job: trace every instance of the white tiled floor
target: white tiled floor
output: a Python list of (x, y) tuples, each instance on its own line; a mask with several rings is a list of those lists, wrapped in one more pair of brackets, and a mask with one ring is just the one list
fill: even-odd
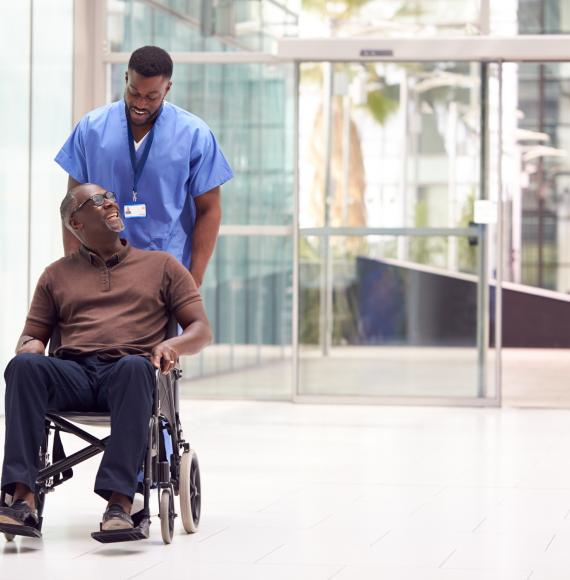
[(43, 541), (18, 539), (0, 549), (0, 580), (11, 578), (59, 579), (125, 579), (178, 578), (240, 580), (378, 580), (560, 580), (570, 578), (570, 410), (543, 410), (321, 406), (266, 402), (182, 401), (183, 424), (200, 456), (203, 477), (204, 507), (201, 529), (195, 536), (185, 535), (179, 522), (172, 545), (163, 546), (157, 518), (151, 527), (151, 540), (103, 546), (90, 539), (89, 532), (96, 529), (104, 504), (91, 491), (97, 459), (77, 467), (75, 477), (47, 499)]

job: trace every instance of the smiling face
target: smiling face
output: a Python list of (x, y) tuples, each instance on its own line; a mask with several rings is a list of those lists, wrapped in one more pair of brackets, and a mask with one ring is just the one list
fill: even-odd
[(75, 205), (69, 217), (69, 226), (76, 235), (86, 244), (95, 247), (100, 243), (106, 243), (113, 238), (118, 238), (118, 233), (125, 229), (124, 223), (120, 216), (119, 207), (113, 195), (97, 185), (91, 184), (85, 184), (77, 187), (73, 192), (75, 200)]
[(133, 70), (128, 70), (125, 74), (126, 85), (125, 89), (124, 98), (132, 125), (137, 126), (143, 126), (152, 124), (157, 115), (161, 105), (172, 84), (170, 80), (162, 75), (149, 77), (146, 77)]

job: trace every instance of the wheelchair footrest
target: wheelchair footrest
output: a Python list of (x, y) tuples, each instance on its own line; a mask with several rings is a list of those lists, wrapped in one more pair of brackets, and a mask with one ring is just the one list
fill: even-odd
[(92, 538), (102, 543), (109, 543), (142, 540), (149, 538), (149, 534), (150, 518), (143, 518), (137, 526), (131, 529), (124, 529), (101, 531), (91, 533)]
[(42, 533), (38, 528), (31, 526), (20, 525), (14, 524), (0, 523), (0, 532), (8, 534), (25, 536), (29, 537), (40, 538), (42, 537)]

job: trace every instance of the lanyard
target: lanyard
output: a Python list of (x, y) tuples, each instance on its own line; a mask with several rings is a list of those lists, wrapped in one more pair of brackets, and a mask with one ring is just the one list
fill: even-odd
[(156, 120), (162, 111), (162, 105), (155, 119), (152, 127), (146, 139), (146, 141), (141, 158), (137, 161), (136, 153), (134, 145), (134, 139), (126, 106), (125, 109), (125, 114), (127, 118), (128, 140), (131, 165), (133, 170), (133, 201), (136, 202), (138, 194), (138, 183), (148, 158), (154, 137), (154, 131)]

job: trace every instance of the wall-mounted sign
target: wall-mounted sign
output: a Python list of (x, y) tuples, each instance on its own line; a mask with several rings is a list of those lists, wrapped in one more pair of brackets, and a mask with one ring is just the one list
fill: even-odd
[(393, 50), (387, 49), (362, 49), (359, 53), (361, 57), (393, 57)]

